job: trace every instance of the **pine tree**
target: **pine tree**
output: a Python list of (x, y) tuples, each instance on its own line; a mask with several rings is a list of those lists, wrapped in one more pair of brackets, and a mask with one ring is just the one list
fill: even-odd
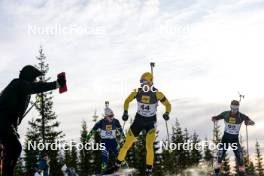
[(64, 162), (68, 168), (71, 162), (71, 158), (70, 145), (65, 145), (65, 148), (68, 148), (64, 150)]
[(263, 158), (260, 150), (260, 146), (258, 141), (257, 141), (255, 146), (256, 148), (256, 170), (259, 176), (264, 176), (263, 162)]
[[(182, 151), (184, 156), (183, 160), (181, 160), (182, 165), (186, 166), (187, 167), (192, 165), (193, 163), (193, 161), (191, 159), (191, 151), (190, 149), (188, 150), (184, 150)], [(188, 147), (192, 147), (190, 145), (191, 143), (191, 139), (190, 139), (191, 137), (190, 136), (187, 128), (184, 129), (183, 139), (185, 144), (189, 144)]]
[(197, 148), (199, 147), (200, 140), (198, 134), (195, 132), (194, 132), (191, 138), (191, 143), (192, 147), (190, 159), (191, 159), (191, 162), (190, 163), (195, 166), (197, 166), (202, 158), (202, 154), (201, 149)]
[(176, 121), (175, 126), (172, 127), (172, 137), (171, 139), (172, 143), (177, 145), (177, 149), (172, 151), (171, 154), (170, 152), (172, 158), (170, 159), (174, 162), (172, 163), (173, 167), (171, 168), (167, 168), (169, 169), (171, 174), (174, 173), (178, 174), (183, 172), (182, 171), (186, 168), (186, 166), (184, 162), (182, 162), (185, 158), (185, 152), (180, 144), (183, 144), (184, 142), (184, 136), (182, 132), (182, 130), (180, 124), (176, 118)]
[(72, 168), (74, 168), (77, 172), (78, 170), (78, 166), (77, 168), (78, 164), (78, 152), (76, 147), (76, 143), (74, 142), (73, 142), (73, 146), (71, 150), (71, 161), (69, 166)]
[[(217, 122), (214, 122), (213, 137), (213, 143), (217, 146), (221, 141), (220, 124), (219, 126)], [(216, 158), (218, 152), (217, 147), (216, 148), (213, 152), (213, 154), (215, 157)]]
[(216, 121), (214, 126), (213, 133), (213, 141), (215, 144), (219, 144), (221, 142), (221, 138), (220, 125), (219, 126), (217, 122)]
[(15, 173), (16, 176), (24, 176), (25, 174), (24, 166), (23, 162), (23, 158), (20, 157), (17, 162)]
[[(240, 142), (243, 155), (244, 162), (245, 168), (245, 174), (250, 176), (254, 176), (255, 174), (255, 170), (253, 162), (249, 160), (249, 156), (248, 158), (247, 153), (245, 146), (243, 145), (244, 143), (244, 141), (241, 135), (240, 138)], [(235, 167), (236, 175), (240, 174), (239, 173), (239, 167), (237, 162)]]
[(205, 145), (206, 143), (204, 150), (204, 159), (207, 163), (209, 167), (210, 165), (212, 168), (213, 164), (213, 160), (214, 158), (212, 152), (209, 147), (209, 142), (207, 138), (205, 138)]
[(29, 127), (27, 130), (26, 138), (24, 146), (25, 146), (24, 149), (25, 156), (24, 158), (25, 162), (25, 166), (27, 173), (31, 175), (34, 171), (34, 167), (35, 169), (37, 166), (38, 161), (40, 158), (40, 152), (37, 148), (35, 149), (30, 146), (32, 145), (41, 143), (40, 142), (40, 138), (38, 130), (39, 130), (37, 124), (36, 126), (35, 120), (32, 119), (29, 123), (30, 124), (32, 124), (30, 129)]
[(146, 139), (146, 131), (142, 131), (138, 137), (137, 136), (137, 141), (134, 143), (135, 147), (135, 159), (134, 164), (135, 162), (135, 167), (137, 170), (138, 171), (138, 175), (144, 175), (145, 173), (145, 164), (144, 164), (141, 162), (146, 160), (146, 149), (145, 145)]
[[(55, 143), (59, 140), (63, 138), (64, 136), (61, 131), (58, 130), (59, 124), (57, 117), (54, 111), (53, 112), (52, 92), (41, 93), (36, 95), (36, 101), (39, 102), (35, 105), (36, 109), (39, 113), (39, 117), (34, 120), (30, 120), (29, 124), (31, 128), (28, 129), (26, 142), (29, 142), (34, 140), (38, 143), (44, 143), (42, 144), (51, 143)], [(50, 174), (58, 176), (62, 175), (61, 169), (61, 165), (58, 160), (59, 154), (59, 150), (50, 150), (50, 146), (47, 151), (50, 159), (49, 166), (50, 164)], [(49, 70), (49, 66), (46, 62), (46, 56), (44, 55), (42, 46), (39, 51), (39, 55), (36, 59), (40, 62), (35, 67), (42, 71), (45, 75), (40, 77), (39, 81), (46, 82), (50, 80), (50, 78), (45, 76)], [(27, 167), (34, 165), (35, 159), (37, 159), (36, 152), (39, 154), (45, 151), (29, 151), (25, 149), (26, 158), (25, 159)]]
[(71, 141), (72, 147), (68, 146), (70, 145), (67, 146), (69, 150), (64, 150), (64, 163), (65, 163), (67, 167), (77, 169), (78, 161), (78, 155), (76, 145), (76, 143), (72, 141), (72, 143)]
[(254, 163), (251, 161), (249, 161), (249, 163), (247, 167), (246, 168), (246, 175), (253, 176), (255, 176), (256, 175)]
[[(92, 155), (94, 158), (92, 165), (93, 165), (96, 175), (97, 174), (101, 173), (101, 151), (99, 150), (92, 150)], [(96, 144), (100, 144), (101, 140), (101, 138), (99, 132), (97, 131), (94, 135), (94, 143)]]
[[(221, 141), (220, 124), (219, 126), (217, 122), (214, 122), (213, 136), (213, 140), (212, 140), (215, 145), (218, 146)], [(216, 148), (213, 152), (213, 155), (216, 162), (217, 160), (217, 156), (218, 152), (217, 147)], [(229, 164), (225, 161), (224, 161), (226, 163), (223, 163), (227, 165)], [(222, 166), (221, 170), (223, 168)], [(222, 165), (223, 167), (223, 164)]]
[[(171, 153), (173, 152), (168, 148), (168, 149), (163, 146), (162, 149), (163, 166), (163, 173), (164, 175), (168, 175), (172, 173), (173, 173), (174, 167), (174, 162), (175, 162), (174, 158)], [(163, 141), (163, 145), (164, 144), (168, 141)]]
[(231, 176), (231, 173), (230, 160), (226, 152), (225, 157), (222, 164), (222, 171), (221, 175), (224, 176)]
[[(94, 163), (94, 157), (91, 150), (86, 150), (83, 148), (80, 152), (80, 162), (79, 164), (80, 176), (85, 176), (94, 174), (94, 170), (95, 170), (93, 163)], [(83, 145), (85, 145), (90, 142), (87, 139), (88, 132), (87, 128), (87, 124), (84, 120), (82, 123), (81, 137), (80, 140), (82, 144)]]
[(158, 139), (159, 132), (157, 129), (156, 135), (156, 139), (154, 143), (154, 153), (155, 157), (154, 164), (153, 174), (154, 176), (158, 176), (163, 175), (163, 171), (164, 165), (163, 167), (164, 162), (160, 147), (160, 141)]

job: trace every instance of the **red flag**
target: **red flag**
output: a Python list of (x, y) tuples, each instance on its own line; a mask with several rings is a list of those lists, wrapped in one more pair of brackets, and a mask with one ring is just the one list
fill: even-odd
[[(59, 93), (63, 93), (67, 91), (67, 85), (66, 82), (64, 86), (59, 88)], [(56, 76), (59, 77), (63, 77), (66, 81), (66, 76), (65, 72), (61, 72), (63, 73), (60, 73)]]

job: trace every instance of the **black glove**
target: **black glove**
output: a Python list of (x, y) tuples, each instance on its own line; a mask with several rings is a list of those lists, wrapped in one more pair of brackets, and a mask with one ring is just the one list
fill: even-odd
[(213, 116), (212, 119), (213, 122), (216, 122), (217, 120), (216, 116)]
[(163, 117), (165, 121), (168, 121), (169, 119), (169, 113), (167, 112), (163, 114)]
[(126, 111), (125, 110), (122, 117), (123, 121), (127, 121), (129, 116), (128, 117), (128, 112)]
[(63, 76), (59, 76), (57, 80), (57, 82), (59, 85), (59, 87), (61, 87), (65, 86), (66, 82), (65, 77)]

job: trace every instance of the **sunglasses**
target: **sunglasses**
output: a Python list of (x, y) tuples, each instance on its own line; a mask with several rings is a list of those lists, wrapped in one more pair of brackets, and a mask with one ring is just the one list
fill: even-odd
[(107, 115), (104, 117), (112, 118), (115, 116), (113, 115)]
[(231, 109), (238, 110), (239, 108), (239, 106), (237, 105), (231, 105), (231, 107), (230, 105)]
[(140, 83), (143, 84), (149, 84), (149, 81), (145, 80), (140, 80)]

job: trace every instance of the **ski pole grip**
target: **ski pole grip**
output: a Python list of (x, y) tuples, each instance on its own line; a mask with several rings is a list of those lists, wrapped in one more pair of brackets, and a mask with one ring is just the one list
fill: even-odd
[[(59, 93), (63, 93), (67, 91), (67, 85), (66, 82), (64, 86), (59, 88)], [(58, 74), (57, 77), (57, 78), (61, 77), (65, 79), (66, 81), (66, 76), (65, 72), (62, 72)]]

